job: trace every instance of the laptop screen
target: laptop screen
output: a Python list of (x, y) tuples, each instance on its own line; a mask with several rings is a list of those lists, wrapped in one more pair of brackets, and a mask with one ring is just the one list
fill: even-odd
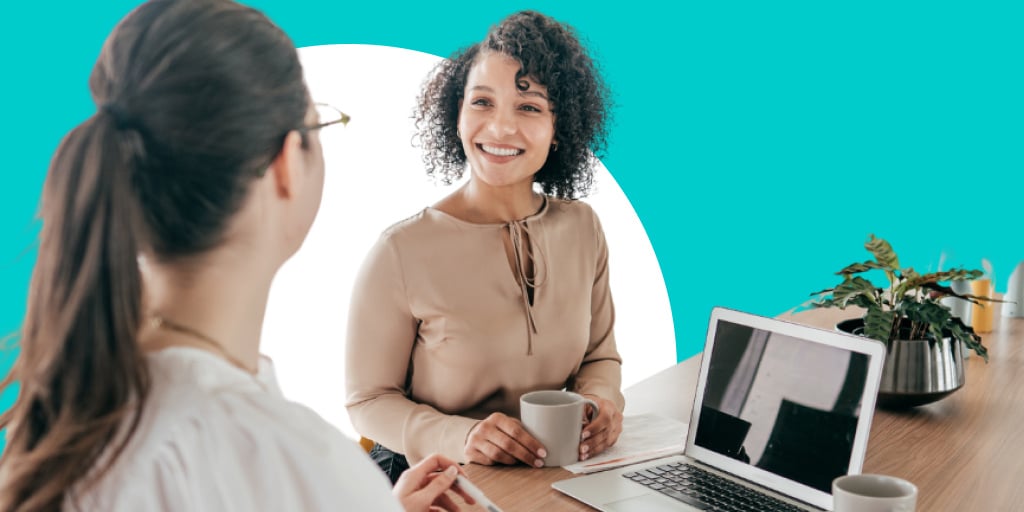
[(718, 319), (704, 387), (694, 444), (732, 459), (827, 493), (831, 492), (833, 478), (846, 474), (850, 466), (867, 377), (869, 356), (858, 352)]

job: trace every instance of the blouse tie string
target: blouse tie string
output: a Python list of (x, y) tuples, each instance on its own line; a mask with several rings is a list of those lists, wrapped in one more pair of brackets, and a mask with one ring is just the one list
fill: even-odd
[[(509, 232), (514, 254), (516, 272), (520, 286), (523, 307), (526, 314), (528, 342), (527, 355), (532, 355), (532, 349), (533, 335), (538, 332), (532, 311), (532, 305), (528, 295), (529, 289), (533, 289), (535, 297), (539, 286), (543, 285), (546, 278), (546, 264), (543, 253), (539, 248), (538, 240), (535, 238), (525, 220), (512, 221), (507, 225)], [(527, 275), (527, 268), (533, 267), (533, 277)], [(524, 250), (523, 244), (525, 243), (525, 262), (523, 256)], [(529, 241), (524, 242), (524, 234)]]

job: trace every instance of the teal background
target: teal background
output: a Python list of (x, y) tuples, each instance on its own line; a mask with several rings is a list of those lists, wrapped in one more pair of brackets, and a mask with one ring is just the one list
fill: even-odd
[[(1024, 67), (1022, 61), (1024, 9), (1019, 3), (877, 2), (685, 2), (679, 5), (577, 1), (541, 2), (344, 2), (337, 0), (250, 1), (283, 27), (300, 46), (340, 43), (391, 45), (442, 55), (482, 38), (488, 27), (513, 10), (534, 7), (575, 26), (591, 45), (616, 96), (615, 122), (605, 163), (633, 203), (654, 245), (670, 293), (680, 361), (701, 349), (708, 312), (716, 304), (773, 316), (807, 300), (808, 293), (835, 284), (834, 270), (868, 256), (861, 247), (869, 232), (891, 240), (905, 265), (934, 270), (943, 251), (949, 263), (977, 267), (984, 256), (995, 264), (997, 289), (1003, 292), (1010, 271), (1024, 256), (1022, 197), (1024, 193)], [(108, 33), (137, 1), (17, 3), (3, 7), (4, 80), (0, 81), (4, 103), (2, 233), (0, 247), (0, 334), (16, 331), (22, 319), (37, 227), (33, 218), (48, 161), (64, 133), (93, 113), (86, 78)], [(15, 352), (0, 351), (0, 371), (6, 372)], [(5, 409), (13, 399), (9, 391), (0, 406)]]

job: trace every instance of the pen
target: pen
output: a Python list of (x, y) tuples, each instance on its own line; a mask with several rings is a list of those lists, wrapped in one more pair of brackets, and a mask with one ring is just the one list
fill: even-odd
[(468, 479), (461, 474), (457, 476), (457, 482), (460, 487), (461, 488), (489, 512), (504, 512), (485, 496), (483, 492), (468, 480)]

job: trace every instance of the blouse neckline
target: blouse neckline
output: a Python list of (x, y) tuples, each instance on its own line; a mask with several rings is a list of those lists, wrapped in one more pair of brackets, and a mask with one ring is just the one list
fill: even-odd
[(532, 214), (523, 218), (511, 221), (488, 223), (478, 223), (465, 220), (457, 217), (432, 206), (427, 206), (424, 211), (429, 211), (441, 216), (459, 225), (476, 228), (504, 228), (512, 224), (516, 223), (520, 224), (540, 219), (549, 211), (550, 199), (547, 195), (542, 194), (543, 202), (539, 210)]
[(147, 357), (154, 361), (167, 361), (172, 366), (179, 364), (171, 361), (188, 361), (197, 362), (207, 368), (215, 367), (219, 369), (214, 372), (203, 372), (206, 382), (224, 384), (230, 382), (244, 382), (256, 384), (263, 391), (268, 391), (277, 387), (274, 365), (270, 359), (261, 353), (258, 360), (258, 370), (256, 374), (249, 373), (235, 366), (215, 353), (197, 347), (176, 345), (145, 353)]

